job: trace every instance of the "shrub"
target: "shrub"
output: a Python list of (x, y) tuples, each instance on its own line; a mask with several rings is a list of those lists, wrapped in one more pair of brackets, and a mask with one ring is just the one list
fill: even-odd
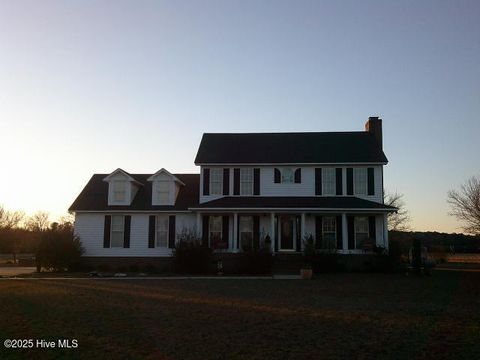
[(208, 247), (203, 245), (198, 235), (194, 230), (184, 229), (179, 235), (177, 243), (173, 252), (174, 264), (175, 272), (195, 274), (202, 274), (209, 273), (211, 269), (212, 259), (212, 250)]
[(314, 273), (328, 273), (337, 272), (343, 270), (342, 266), (339, 262), (339, 255), (335, 253), (318, 253), (313, 256), (311, 263), (312, 268)]
[(129, 267), (129, 271), (132, 272), (137, 273), (135, 272), (139, 272), (139, 266), (136, 264), (131, 264)]
[(102, 264), (97, 266), (98, 271), (103, 272), (110, 272), (111, 270), (111, 266), (108, 264)]
[(159, 272), (156, 266), (151, 263), (149, 263), (145, 265), (144, 270), (147, 273), (151, 274), (155, 274)]
[(245, 252), (241, 254), (240, 265), (240, 272), (244, 274), (258, 275), (263, 274), (271, 274), (273, 261), (272, 255), (269, 248), (264, 247), (259, 249), (252, 249)]
[(51, 271), (72, 271), (80, 269), (80, 258), (84, 251), (79, 238), (75, 236), (69, 231), (55, 228), (44, 231), (41, 235), (40, 242), (36, 254), (36, 261), (37, 271), (41, 271), (42, 268)]

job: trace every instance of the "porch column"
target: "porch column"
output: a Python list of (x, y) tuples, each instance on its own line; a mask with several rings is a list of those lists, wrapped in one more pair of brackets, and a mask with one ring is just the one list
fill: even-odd
[(202, 217), (200, 212), (197, 212), (196, 217), (196, 230), (197, 236), (201, 237), (202, 233)]
[(303, 238), (306, 234), (306, 215), (305, 213), (301, 213), (301, 248), (300, 250), (303, 250), (304, 245), (303, 242)]
[(233, 252), (238, 252), (238, 240), (239, 242), (238, 235), (238, 213), (234, 213), (233, 216)]
[(348, 250), (348, 232), (347, 217), (346, 213), (342, 213), (342, 250), (344, 251)]
[(388, 213), (384, 213), (383, 230), (383, 240), (385, 248), (388, 250), (389, 246), (388, 235)]
[(275, 236), (275, 213), (272, 212), (270, 218), (271, 225), (270, 228), (271, 247), (272, 254), (274, 252), (275, 246), (274, 248)]

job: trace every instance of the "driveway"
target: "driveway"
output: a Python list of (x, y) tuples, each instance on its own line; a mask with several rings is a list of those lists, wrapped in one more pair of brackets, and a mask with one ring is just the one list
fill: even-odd
[(10, 267), (0, 267), (0, 277), (5, 276), (16, 276), (16, 275), (32, 273), (36, 271), (36, 267), (19, 267), (14, 266)]

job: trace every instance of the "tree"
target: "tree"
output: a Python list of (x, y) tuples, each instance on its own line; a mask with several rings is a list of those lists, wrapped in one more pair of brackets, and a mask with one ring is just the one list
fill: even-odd
[(393, 193), (385, 192), (384, 199), (384, 204), (398, 208), (397, 212), (388, 214), (388, 231), (406, 231), (410, 229), (410, 223), (411, 219), (404, 200), (404, 195), (397, 192)]
[(5, 210), (3, 206), (0, 206), (0, 241), (2, 244), (2, 248), (12, 254), (14, 264), (17, 261), (16, 256), (19, 251), (20, 247), (20, 243), (21, 237), (19, 233), (19, 229), (25, 217), (23, 212), (17, 211), (11, 211)]
[(480, 235), (480, 177), (471, 177), (457, 190), (449, 190), (447, 197), (447, 201), (452, 209), (449, 215), (454, 216), (463, 223), (462, 228), (466, 233), (474, 235)]
[(26, 223), (26, 227), (31, 231), (36, 233), (40, 233), (48, 229), (48, 228), (50, 224), (49, 218), (49, 214), (43, 211), (39, 211), (27, 219)]

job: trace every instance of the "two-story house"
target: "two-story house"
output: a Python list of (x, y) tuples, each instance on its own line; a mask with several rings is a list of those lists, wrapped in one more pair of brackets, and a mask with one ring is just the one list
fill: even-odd
[(83, 258), (90, 264), (109, 262), (118, 265), (136, 262), (163, 261), (167, 264), (180, 234), (185, 231), (196, 232), (205, 244), (219, 254), (240, 252), (253, 247), (269, 247), (273, 253), (297, 253), (301, 251), (305, 237), (312, 236), (319, 251), (336, 249), (339, 254), (370, 254), (375, 246), (388, 247), (387, 213), (397, 210), (383, 203), (383, 167), (388, 162), (382, 148), (382, 120), (372, 116), (365, 124), (365, 131), (347, 132), (204, 134), (195, 161), (200, 168), (200, 174), (172, 174), (163, 168), (154, 174), (131, 174), (119, 169), (110, 174), (95, 174), (69, 209), (75, 213), (75, 232), (80, 238), (86, 251)]

